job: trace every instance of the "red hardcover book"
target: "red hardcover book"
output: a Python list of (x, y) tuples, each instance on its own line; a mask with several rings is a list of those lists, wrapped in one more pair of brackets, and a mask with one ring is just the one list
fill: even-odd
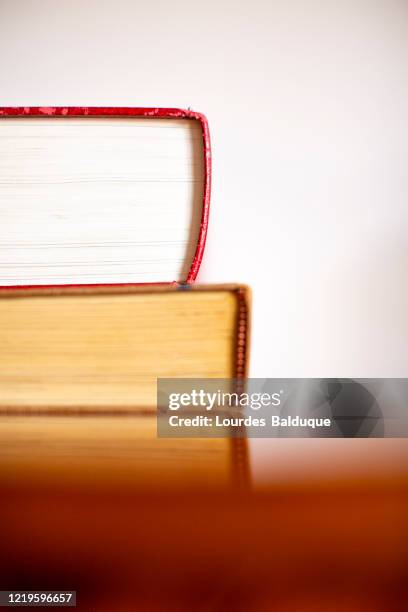
[(211, 157), (208, 124), (203, 114), (174, 108), (15, 107), (0, 109), (0, 212), (2, 219), (0, 230), (0, 287), (166, 283), (192, 283), (196, 278), (204, 252), (210, 203)]

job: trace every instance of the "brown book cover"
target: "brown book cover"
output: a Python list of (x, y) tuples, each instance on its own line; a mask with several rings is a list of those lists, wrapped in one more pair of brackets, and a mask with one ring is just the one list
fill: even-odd
[(85, 488), (115, 484), (131, 488), (145, 485), (222, 486), (248, 482), (247, 441), (241, 438), (158, 438), (156, 434), (156, 378), (243, 378), (247, 375), (250, 307), (248, 288), (239, 285), (185, 286), (65, 288), (0, 290), (0, 484), (37, 482), (38, 486), (55, 487), (65, 486), (69, 482)]

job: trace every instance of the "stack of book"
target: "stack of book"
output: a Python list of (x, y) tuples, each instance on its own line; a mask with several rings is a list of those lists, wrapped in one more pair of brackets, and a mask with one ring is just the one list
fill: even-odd
[(156, 378), (245, 378), (248, 365), (249, 296), (247, 288), (237, 285), (194, 285), (204, 251), (210, 203), (211, 154), (207, 120), (199, 113), (175, 109), (115, 108), (29, 108), (0, 108), (0, 483), (4, 486), (58, 488), (73, 484), (76, 488), (162, 486), (231, 487), (248, 479), (246, 440), (237, 438), (158, 438), (156, 434)]

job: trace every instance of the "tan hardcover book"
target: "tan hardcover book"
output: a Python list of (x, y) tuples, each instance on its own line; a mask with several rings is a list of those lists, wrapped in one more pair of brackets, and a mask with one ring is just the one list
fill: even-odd
[(244, 378), (248, 367), (249, 301), (247, 288), (235, 285), (221, 286), (134, 286), (25, 289), (1, 289), (0, 297), (0, 483), (6, 485), (30, 482), (42, 486), (124, 487), (175, 484), (204, 486), (231, 485), (245, 482), (248, 474), (246, 443), (244, 439), (214, 438), (158, 438), (156, 431), (156, 378)]

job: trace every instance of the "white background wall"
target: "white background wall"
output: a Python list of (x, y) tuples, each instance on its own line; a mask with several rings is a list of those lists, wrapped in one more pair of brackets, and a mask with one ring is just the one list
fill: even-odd
[[(408, 291), (407, 287), (408, 249), (408, 2), (402, 0), (255, 0), (244, 2), (226, 0), (141, 2), (133, 0), (0, 0), (0, 105), (117, 105), (190, 107), (205, 113), (210, 121), (214, 158), (212, 211), (208, 245), (200, 278), (201, 282), (238, 281), (252, 285), (254, 297), (252, 376), (406, 376), (408, 372)], [(275, 451), (268, 440), (253, 444), (255, 468), (271, 463)], [(297, 443), (287, 441), (286, 450)]]

